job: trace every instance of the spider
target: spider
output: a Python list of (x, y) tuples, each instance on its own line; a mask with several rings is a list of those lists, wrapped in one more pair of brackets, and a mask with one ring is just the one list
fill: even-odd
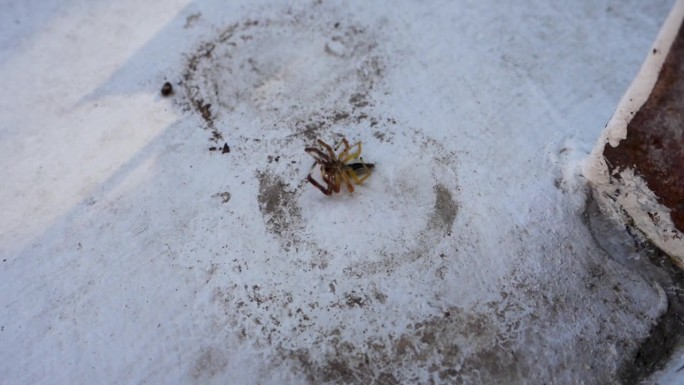
[[(321, 177), (326, 186), (324, 186), (315, 179), (310, 172), (306, 179), (326, 195), (332, 195), (333, 192), (339, 193), (343, 182), (350, 193), (354, 192), (354, 187), (351, 182), (358, 184), (362, 184), (370, 175), (370, 171), (374, 168), (374, 164), (365, 163), (360, 156), (362, 150), (360, 141), (350, 147), (348, 140), (343, 138), (341, 143), (337, 145), (334, 149), (329, 145), (320, 139), (317, 141), (321, 148), (313, 147), (308, 147), (304, 150), (315, 158), (315, 162), (312, 166), (312, 170), (318, 164), (320, 167)], [(344, 149), (337, 155), (336, 152), (340, 145), (344, 145)], [(357, 158), (361, 162), (351, 163), (347, 163)], [(357, 150), (352, 152), (356, 146)]]

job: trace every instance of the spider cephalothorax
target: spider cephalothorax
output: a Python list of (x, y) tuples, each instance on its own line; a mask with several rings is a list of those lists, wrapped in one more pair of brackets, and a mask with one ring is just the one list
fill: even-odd
[[(364, 163), (360, 156), (362, 149), (360, 141), (350, 147), (348, 140), (345, 139), (333, 149), (330, 145), (319, 139), (317, 142), (321, 148), (313, 147), (308, 147), (304, 150), (315, 158), (315, 162), (312, 168), (316, 165), (320, 165), (321, 178), (325, 184), (325, 187), (314, 178), (310, 172), (306, 179), (325, 194), (330, 196), (333, 192), (339, 193), (343, 182), (350, 193), (354, 191), (354, 187), (351, 183), (360, 184), (369, 177), (374, 164)], [(335, 153), (340, 144), (344, 146), (343, 150), (338, 154)], [(360, 161), (353, 163), (347, 163), (357, 159)], [(352, 152), (356, 146), (357, 150)]]

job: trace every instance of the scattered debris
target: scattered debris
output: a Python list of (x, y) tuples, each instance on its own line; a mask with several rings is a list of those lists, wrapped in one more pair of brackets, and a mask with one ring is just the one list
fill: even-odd
[(173, 94), (173, 87), (170, 82), (169, 83), (168, 81), (164, 83), (161, 89), (161, 92), (162, 96), (167, 97)]
[(222, 199), (222, 203), (226, 203), (230, 201), (231, 198), (231, 194), (228, 192), (222, 192), (220, 193), (215, 194), (211, 197), (217, 197)]
[[(209, 151), (216, 151), (220, 150), (222, 154), (230, 153), (230, 147), (226, 144), (228, 143), (223, 143), (225, 144), (221, 147), (213, 146), (208, 147)], [(212, 140), (217, 139), (219, 138), (212, 138)]]

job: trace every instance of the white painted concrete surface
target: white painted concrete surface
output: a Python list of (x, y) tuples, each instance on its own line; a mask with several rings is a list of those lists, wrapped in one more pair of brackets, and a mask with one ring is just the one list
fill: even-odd
[[(587, 190), (579, 171), (672, 6), (672, 1), (580, 1), (557, 4), (541, 1), (505, 3), (486, 1), (313, 2), (127, 1), (73, 1), (4, 2), (0, 7), (0, 171), (0, 378), (7, 384), (126, 383), (271, 384), (294, 383), (604, 383), (613, 381), (665, 307), (662, 290), (612, 260), (598, 247), (582, 219)], [(377, 164), (373, 176), (355, 192), (326, 197), (304, 181), (313, 160), (302, 150), (318, 137), (332, 143), (341, 136), (364, 143), (364, 160)], [(159, 96), (159, 88), (168, 79), (176, 91), (170, 99)], [(231, 152), (208, 151), (226, 143)]]

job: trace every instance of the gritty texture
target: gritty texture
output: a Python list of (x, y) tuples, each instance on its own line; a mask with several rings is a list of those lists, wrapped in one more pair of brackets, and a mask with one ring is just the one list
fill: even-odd
[(639, 349), (631, 353), (631, 357), (624, 361), (618, 372), (618, 378), (624, 384), (641, 383), (653, 383), (647, 380), (649, 375), (664, 368), (677, 349), (682, 346), (684, 339), (684, 281), (684, 272), (669, 257), (643, 237), (639, 231), (632, 226), (623, 227), (606, 215), (594, 199), (590, 198), (584, 214), (585, 220), (597, 243), (605, 252), (616, 260), (634, 270), (639, 271), (641, 275), (653, 283), (660, 292), (661, 305), (667, 308), (651, 330), (648, 337), (640, 343)]
[(447, 234), (451, 234), (452, 227), (458, 211), (458, 206), (453, 200), (450, 190), (441, 184), (434, 187), (436, 198), (435, 200), (434, 213), (431, 224), (440, 228)]
[[(230, 131), (244, 154), (232, 159), (234, 168), (248, 168), (251, 157), (246, 154), (268, 154), (256, 176), (259, 183), (257, 201), (267, 231), (277, 240), (286, 258), (306, 272), (318, 272), (325, 293), (299, 302), (303, 289), (288, 289), (283, 281), (270, 279), (239, 285), (218, 283), (212, 301), (237, 319), (238, 338), (246, 344), (272, 351), (267, 371), (296, 373), (312, 384), (494, 382), (505, 378), (510, 383), (592, 380), (603, 383), (617, 377), (622, 357), (629, 355), (637, 348), (630, 340), (618, 337), (606, 328), (638, 310), (622, 298), (623, 292), (647, 296), (656, 294), (647, 287), (628, 288), (601, 263), (596, 248), (575, 249), (569, 245), (562, 258), (576, 262), (580, 255), (592, 255), (572, 277), (561, 272), (530, 277), (520, 266), (503, 276), (494, 299), (469, 305), (442, 305), (422, 316), (403, 320), (388, 318), (399, 299), (391, 294), (387, 279), (408, 274), (443, 283), (458, 279), (458, 260), (479, 247), (466, 238), (471, 219), (459, 219), (459, 155), (411, 123), (376, 112), (377, 97), (389, 95), (385, 77), (391, 73), (386, 56), (402, 54), (381, 45), (383, 21), (369, 26), (344, 17), (334, 22), (305, 10), (290, 10), (278, 18), (251, 19), (233, 24), (219, 32), (217, 37), (201, 44), (190, 58), (184, 75), (187, 103), (205, 122), (212, 139)], [(339, 138), (352, 135), (365, 137), (366, 160), (378, 164), (368, 186), (381, 192), (387, 210), (374, 214), (365, 196), (369, 187), (363, 186), (354, 194), (327, 198), (301, 179), (292, 178), (294, 170), (280, 160), (320, 138)], [(598, 321), (580, 328), (564, 340), (552, 339), (566, 316), (579, 311), (578, 305), (544, 289), (561, 280), (567, 285), (584, 288), (601, 301), (615, 304), (615, 313), (605, 314), (593, 307), (582, 309), (585, 316)], [(290, 36), (304, 56), (295, 63), (327, 68), (319, 84), (304, 83), (306, 78), (300, 67), (288, 67), (290, 53), (277, 44), (280, 35)], [(577, 372), (574, 368), (576, 356), (615, 355), (614, 361)], [(533, 369), (540, 347), (553, 359), (553, 371), (543, 373)], [(351, 228), (365, 228), (368, 236), (361, 247), (355, 246)], [(252, 116), (252, 126), (234, 126), (232, 116)], [(359, 327), (336, 322), (352, 317), (363, 320)], [(588, 342), (609, 338), (613, 343), (596, 347)], [(412, 147), (401, 146), (397, 138), (410, 136)], [(261, 131), (279, 133), (272, 139), (252, 134)], [(528, 230), (515, 229), (516, 237), (524, 239)], [(642, 314), (645, 326), (650, 325), (650, 315)], [(294, 98), (312, 103), (288, 104)], [(303, 32), (308, 30), (317, 30), (317, 38)], [(387, 155), (400, 151), (402, 160)], [(430, 301), (442, 302), (437, 292)], [(536, 324), (534, 333), (524, 326)], [(244, 269), (238, 258), (238, 273)], [(517, 250), (521, 257), (530, 251)], [(561, 157), (571, 149), (561, 149)]]
[[(307, 11), (288, 9), (276, 18), (252, 19), (235, 23), (221, 30), (216, 37), (200, 44), (195, 53), (191, 55), (183, 76), (187, 103), (202, 116), (213, 137), (222, 137), (221, 128), (240, 129), (218, 120), (227, 119), (230, 114), (251, 114), (259, 119), (255, 122), (266, 130), (294, 129), (289, 138), (297, 137), (313, 142), (331, 128), (354, 122), (368, 121), (372, 125), (378, 124), (378, 118), (370, 118), (367, 111), (372, 105), (369, 94), (381, 83), (384, 71), (383, 54), (377, 50), (377, 26), (361, 25), (345, 17), (334, 19)], [(315, 84), (310, 82), (310, 74), (305, 68), (318, 67), (320, 77)], [(317, 100), (315, 104), (292, 103), (293, 100)], [(284, 36), (290, 44), (281, 44)], [(328, 92), (333, 87), (339, 92)]]
[[(58, 383), (309, 384), (448, 384), (452, 383), (563, 384), (619, 382), (634, 358), (665, 310), (660, 290), (602, 246), (585, 221), (586, 187), (576, 169), (633, 74), (669, 6), (668, 1), (582, 1), (553, 4), (539, 0), (526, 0), (525, 6), (498, 2), (394, 2), (392, 6), (364, 1), (149, 1), (124, 0), (108, 4), (63, 5), (8, 55), (0, 55), (0, 79), (8, 107), (0, 115), (1, 170), (0, 293), (0, 378), (12, 384)], [(303, 150), (319, 139), (335, 144), (343, 138), (363, 142), (363, 160), (376, 165), (371, 176), (354, 191), (326, 196), (306, 181), (314, 160)], [(0, 28), (25, 28), (25, 17), (0, 2)], [(163, 98), (159, 87), (168, 81), (175, 92)], [(41, 106), (41, 114), (26, 113), (25, 106)]]
[(287, 184), (278, 178), (267, 174), (258, 174), (260, 182), (258, 198), (260, 209), (265, 218), (268, 229), (279, 237), (288, 241), (285, 245), (287, 251), (293, 242), (298, 244), (299, 240), (298, 233), (302, 230), (296, 227), (298, 223), (301, 223), (301, 210), (296, 204), (293, 191), (287, 191)]

